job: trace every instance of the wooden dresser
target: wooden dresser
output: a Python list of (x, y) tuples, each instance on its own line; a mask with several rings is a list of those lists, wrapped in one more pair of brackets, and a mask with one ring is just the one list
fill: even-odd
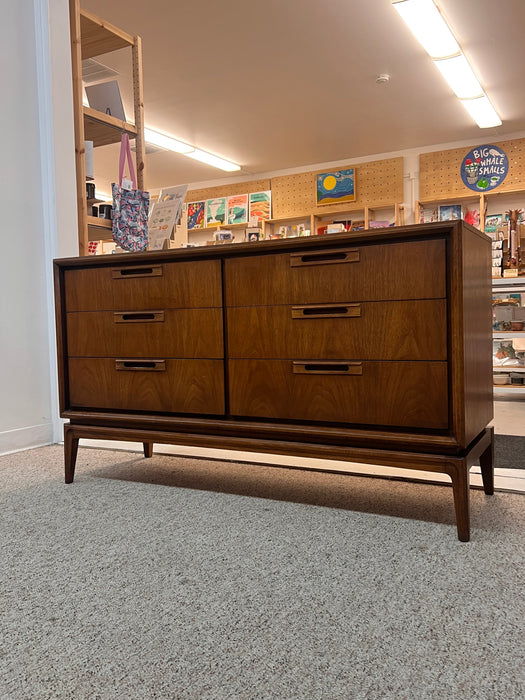
[(469, 466), (480, 462), (485, 493), (493, 493), (493, 462), (492, 409), (490, 239), (461, 221), (377, 230), (373, 232), (235, 244), (172, 251), (55, 260), (55, 279), (61, 416), (70, 420), (65, 426), (65, 482), (73, 481), (79, 437), (143, 442), (145, 457), (151, 456), (153, 443), (169, 443), (386, 465), (448, 474), (452, 481), (459, 540), (469, 540)]

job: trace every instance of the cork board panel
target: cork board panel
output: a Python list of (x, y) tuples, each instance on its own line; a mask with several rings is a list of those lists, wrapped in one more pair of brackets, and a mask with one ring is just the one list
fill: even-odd
[(195, 190), (188, 190), (185, 201), (190, 202), (200, 201), (217, 198), (249, 193), (254, 192), (267, 191), (271, 189), (270, 179), (263, 179), (259, 180), (212, 187)]
[(316, 177), (318, 173), (329, 172), (328, 168), (299, 174), (276, 177), (271, 179), (273, 218), (285, 218), (313, 214), (329, 214), (333, 212), (362, 210), (365, 206), (374, 207), (386, 206), (403, 202), (404, 196), (403, 173), (403, 157), (399, 157), (378, 161), (373, 161), (356, 165), (342, 165), (337, 169), (355, 168), (355, 179), (356, 201), (352, 202), (318, 207), (316, 201)]
[[(465, 147), (443, 151), (420, 154), (419, 159), (419, 182), (420, 188), (419, 197), (421, 201), (430, 201), (455, 197), (475, 197), (477, 193), (464, 185), (461, 178), (460, 167), (464, 157), (474, 146), (465, 146)], [(486, 194), (511, 192), (516, 190), (525, 189), (525, 139), (518, 139), (501, 142), (493, 142), (492, 145), (499, 147), (506, 153), (509, 163), (509, 171), (502, 184)]]

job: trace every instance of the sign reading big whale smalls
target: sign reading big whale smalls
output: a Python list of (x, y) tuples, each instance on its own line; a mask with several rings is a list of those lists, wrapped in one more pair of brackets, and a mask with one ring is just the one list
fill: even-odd
[(466, 154), (461, 165), (461, 175), (463, 183), (470, 189), (477, 192), (484, 191), (489, 191), (501, 185), (507, 175), (509, 166), (508, 159), (504, 151), (493, 145), (484, 145), (475, 147)]

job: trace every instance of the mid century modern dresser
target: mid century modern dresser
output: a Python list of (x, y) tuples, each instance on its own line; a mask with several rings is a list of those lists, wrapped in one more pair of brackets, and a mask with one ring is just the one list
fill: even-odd
[(65, 426), (65, 482), (73, 481), (79, 437), (143, 442), (145, 456), (151, 456), (153, 443), (170, 443), (378, 464), (444, 473), (451, 476), (459, 539), (469, 540), (469, 467), (479, 460), (486, 494), (493, 492), (492, 396), (490, 240), (462, 220), (345, 234), (133, 254), (55, 260), (56, 305), (61, 416), (70, 420)]

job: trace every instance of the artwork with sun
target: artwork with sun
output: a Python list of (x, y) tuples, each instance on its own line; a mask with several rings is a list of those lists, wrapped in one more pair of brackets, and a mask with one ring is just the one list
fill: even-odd
[(317, 175), (317, 204), (321, 205), (355, 201), (356, 197), (355, 188), (355, 172), (352, 167), (351, 169), (340, 170), (326, 173), (321, 173)]

